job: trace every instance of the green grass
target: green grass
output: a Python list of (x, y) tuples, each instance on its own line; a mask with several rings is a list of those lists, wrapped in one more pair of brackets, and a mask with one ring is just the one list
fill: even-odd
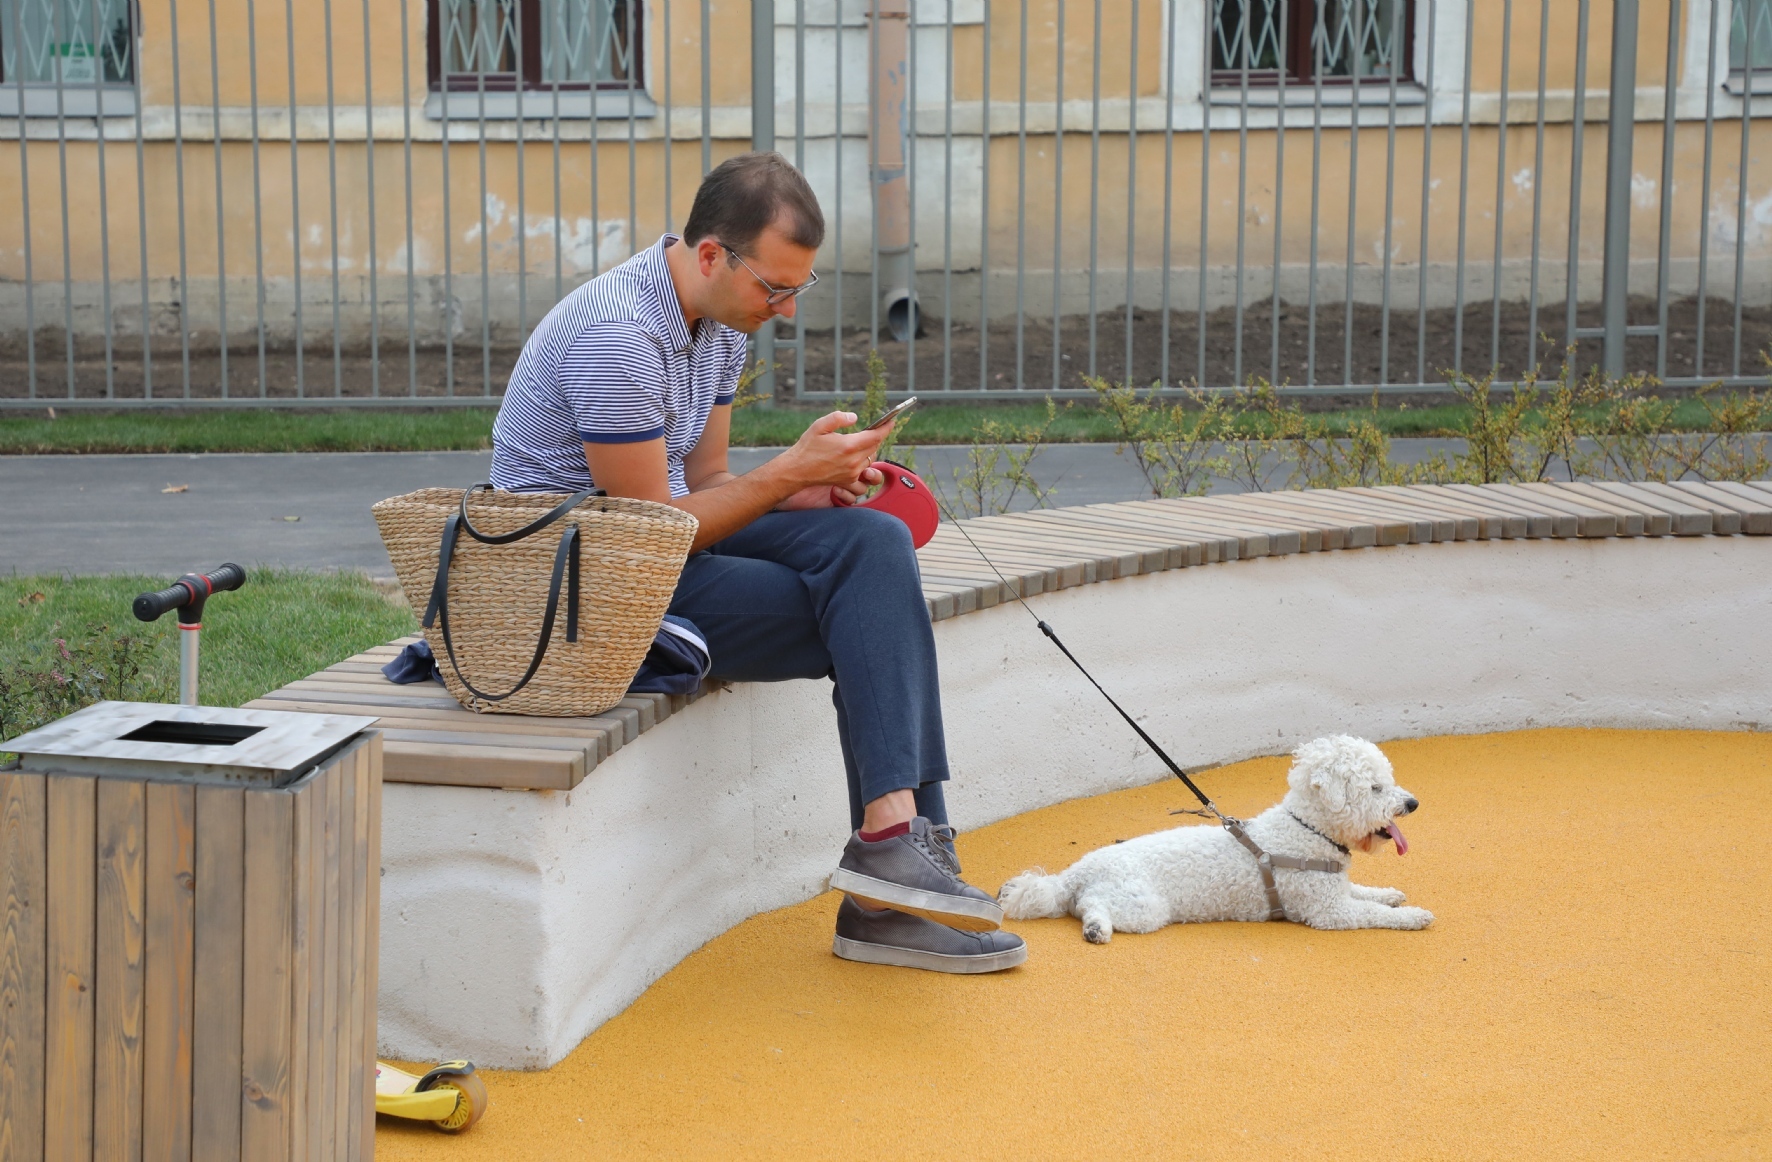
[[(64, 413), (57, 417), (0, 415), (0, 455), (41, 454), (484, 450), (491, 447), (492, 409), (439, 409), (435, 410), (338, 410)], [(1044, 404), (945, 404), (925, 402), (913, 412), (904, 432), (904, 443), (961, 444), (973, 442), (978, 428), (988, 418), (1006, 427), (1035, 426), (1044, 418)], [(1319, 417), (1338, 429), (1369, 415), (1391, 436), (1432, 436), (1457, 434), (1469, 417), (1466, 405), (1452, 403), (1422, 407), (1391, 405), (1324, 413)], [(736, 446), (780, 446), (791, 444), (824, 408), (748, 408), (734, 413), (732, 443)], [(1055, 442), (1111, 441), (1115, 436), (1108, 419), (1092, 406), (1077, 405), (1062, 410), (1048, 437)], [(1706, 414), (1699, 401), (1688, 399), (1677, 405), (1673, 424), (1681, 430), (1703, 430)]]
[[(237, 706), (360, 651), (414, 630), (416, 623), (410, 610), (392, 602), (362, 574), (251, 569), (245, 586), (212, 599), (203, 614), (199, 700), (206, 705)], [(101, 628), (142, 638), (146, 648), (143, 678), (119, 691), (107, 688), (104, 696), (129, 700), (163, 700), (176, 697), (178, 658), (176, 616), (169, 614), (151, 625), (136, 621), (129, 610), (135, 594), (167, 585), (167, 577), (123, 576), (86, 577), (0, 576), (0, 675), (51, 667), (60, 656), (56, 638), (74, 644)]]

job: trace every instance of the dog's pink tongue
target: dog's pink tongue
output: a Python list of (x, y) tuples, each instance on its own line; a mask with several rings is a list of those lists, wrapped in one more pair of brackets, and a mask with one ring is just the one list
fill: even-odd
[(1399, 825), (1393, 820), (1387, 827), (1394, 841), (1397, 854), (1401, 856), (1406, 855), (1409, 848), (1408, 843)]

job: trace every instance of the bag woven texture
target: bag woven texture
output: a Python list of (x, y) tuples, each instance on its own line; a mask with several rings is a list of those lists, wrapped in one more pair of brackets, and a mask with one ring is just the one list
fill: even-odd
[[(689, 513), (658, 502), (590, 496), (550, 526), (507, 545), (487, 545), (464, 533), (457, 539), (448, 571), (447, 623), (460, 676), (448, 662), (441, 618), (423, 631), (439, 662), (444, 684), (465, 707), (480, 712), (554, 716), (591, 716), (619, 704), (654, 639), (675, 587), (699, 523)], [(406, 597), (414, 610), (425, 610), (433, 592), (445, 524), (462, 509), (463, 489), (431, 488), (383, 500), (371, 509)], [(532, 678), (510, 697), (499, 701), (475, 696), (461, 676), (483, 693), (502, 693), (517, 684), (531, 664), (543, 627), (557, 552), (571, 525), (578, 529), (581, 577), (576, 641), (567, 641), (567, 594), (562, 587), (545, 655)], [(517, 494), (486, 490), (471, 494), (466, 509), (474, 526), (487, 535), (507, 534), (527, 525), (568, 499), (569, 494)]]

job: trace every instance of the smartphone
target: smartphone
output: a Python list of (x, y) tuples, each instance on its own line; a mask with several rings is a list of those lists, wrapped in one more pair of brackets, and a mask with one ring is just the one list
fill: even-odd
[(866, 426), (864, 430), (875, 430), (883, 427), (891, 423), (909, 411), (917, 402), (917, 397), (912, 396), (890, 408), (878, 418)]

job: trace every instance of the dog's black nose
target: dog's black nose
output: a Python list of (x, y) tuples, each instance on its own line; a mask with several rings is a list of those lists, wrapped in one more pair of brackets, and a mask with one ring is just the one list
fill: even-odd
[(1417, 800), (1413, 797), (1409, 797), (1404, 804), (1404, 813), (1412, 813), (1418, 808), (1419, 804)]

